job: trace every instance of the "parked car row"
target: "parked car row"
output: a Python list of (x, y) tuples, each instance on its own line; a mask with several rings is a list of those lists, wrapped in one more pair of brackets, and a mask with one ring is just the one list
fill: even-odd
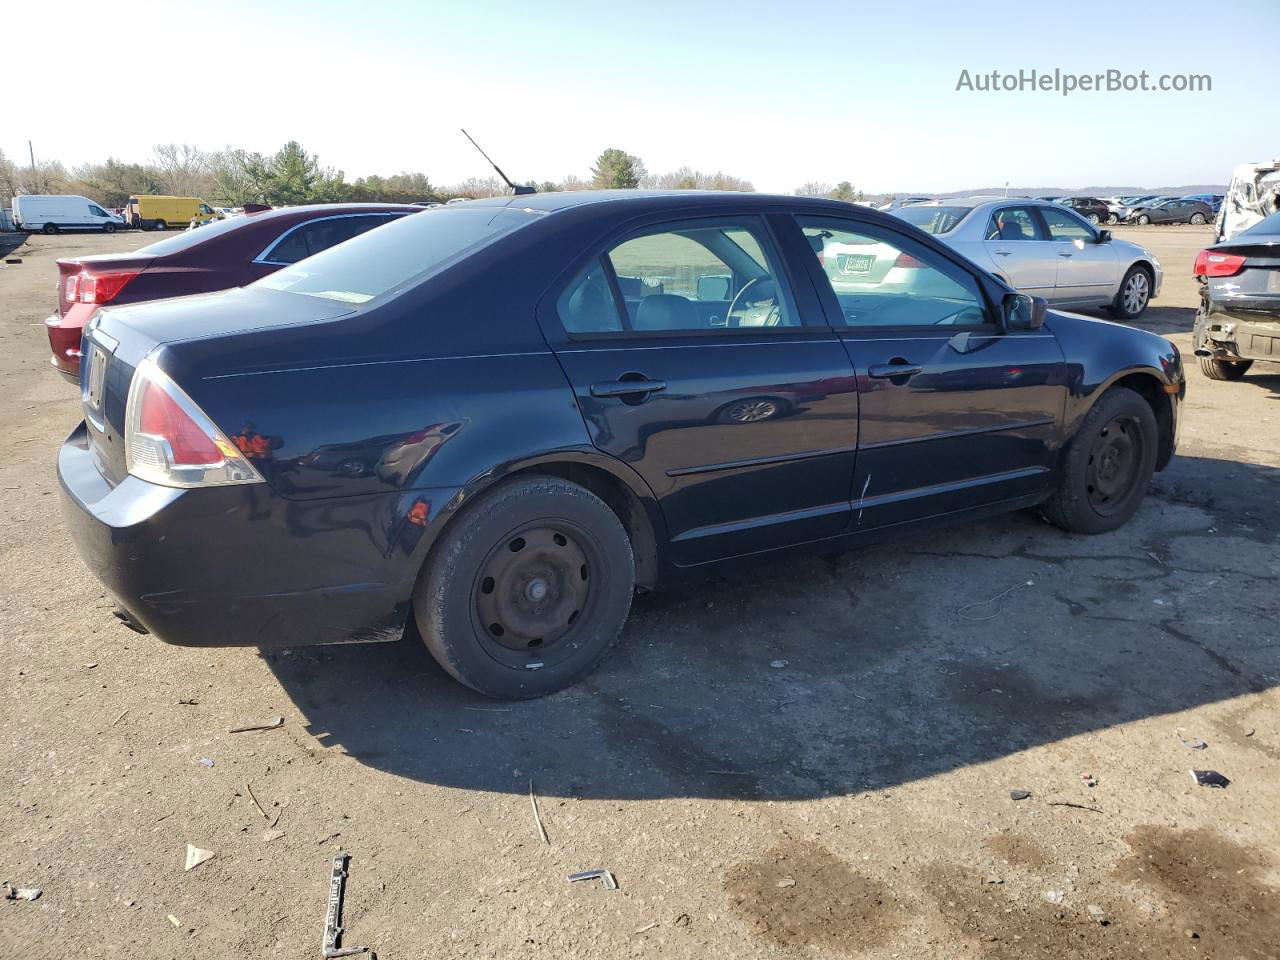
[(214, 208), (198, 197), (147, 195), (132, 196), (124, 207), (109, 211), (87, 197), (75, 195), (20, 195), (13, 198), (12, 213), (15, 229), (55, 235), (63, 231), (89, 230), (110, 233), (126, 228), (155, 230), (202, 225), (235, 215), (231, 208)]
[[(1055, 311), (1011, 285), (1020, 281), (1062, 303), (1105, 302), (1124, 315), (1136, 314), (1160, 286), (1159, 262), (1060, 205), (1010, 200), (904, 206), (891, 215), (831, 200), (742, 194), (583, 191), (478, 200), (431, 209), (392, 207), (294, 210), (224, 221), (123, 256), (62, 263), (60, 314), (87, 305), (81, 361), (82, 422), (62, 446), (58, 467), (67, 521), (82, 558), (118, 599), (123, 620), (174, 644), (272, 646), (400, 639), (411, 619), (443, 669), (490, 697), (533, 697), (559, 689), (589, 673), (618, 636), (635, 590), (798, 548), (826, 551), (1033, 505), (1063, 529), (1092, 534), (1120, 527), (1139, 508), (1152, 474), (1172, 458), (1184, 378), (1177, 348), (1156, 334)], [(194, 288), (212, 263), (225, 265), (221, 280)], [(174, 298), (176, 293), (236, 284), (235, 290)]]

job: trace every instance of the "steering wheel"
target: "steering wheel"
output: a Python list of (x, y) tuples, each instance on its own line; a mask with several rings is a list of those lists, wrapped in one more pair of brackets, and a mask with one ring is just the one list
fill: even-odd
[(733, 315), (735, 309), (738, 302), (749, 289), (761, 279), (757, 277), (750, 280), (739, 290), (732, 299), (725, 317), (726, 325), (732, 325)]

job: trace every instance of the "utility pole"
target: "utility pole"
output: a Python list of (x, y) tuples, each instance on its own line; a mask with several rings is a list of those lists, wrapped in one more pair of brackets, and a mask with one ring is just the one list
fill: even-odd
[(32, 142), (29, 138), (28, 144), (29, 148), (30, 163), (33, 174), (35, 171), (35, 167), (34, 154)]

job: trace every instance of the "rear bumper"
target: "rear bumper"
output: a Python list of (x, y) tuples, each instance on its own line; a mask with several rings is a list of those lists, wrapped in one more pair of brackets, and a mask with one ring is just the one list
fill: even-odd
[[(398, 495), (301, 502), (281, 500), (264, 484), (185, 490), (157, 486), (130, 476), (112, 488), (97, 469), (83, 422), (60, 448), (58, 469), (65, 521), (83, 561), (137, 624), (167, 643), (191, 646), (278, 646), (398, 640), (404, 632), (415, 571), (411, 545), (378, 536), (384, 517), (398, 510)], [(403, 533), (405, 524), (390, 524), (391, 533)]]
[(80, 376), (81, 342), (84, 328), (97, 310), (97, 305), (72, 304), (65, 315), (53, 314), (44, 320), (51, 350), (51, 366), (66, 378), (78, 383)]
[(1226, 359), (1253, 360), (1280, 362), (1280, 298), (1276, 298), (1275, 309), (1266, 311), (1237, 309), (1220, 301), (1208, 300), (1207, 310), (1202, 310), (1196, 321), (1193, 340), (1197, 355)]

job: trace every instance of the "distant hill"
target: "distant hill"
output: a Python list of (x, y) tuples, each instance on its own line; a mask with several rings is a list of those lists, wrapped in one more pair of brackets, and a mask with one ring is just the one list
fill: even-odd
[[(1059, 186), (1010, 186), (1007, 192), (1010, 197), (1064, 196), (1092, 196), (1105, 197), (1154, 194), (1180, 196), (1202, 193), (1225, 194), (1227, 187), (1223, 184), (1193, 184), (1189, 185), (1148, 187), (1126, 185), (1088, 186), (1071, 188)], [(869, 199), (910, 196), (930, 196), (942, 199), (960, 197), (983, 196), (1004, 196), (1006, 187), (987, 187), (938, 193), (926, 190), (893, 192), (871, 195)]]

